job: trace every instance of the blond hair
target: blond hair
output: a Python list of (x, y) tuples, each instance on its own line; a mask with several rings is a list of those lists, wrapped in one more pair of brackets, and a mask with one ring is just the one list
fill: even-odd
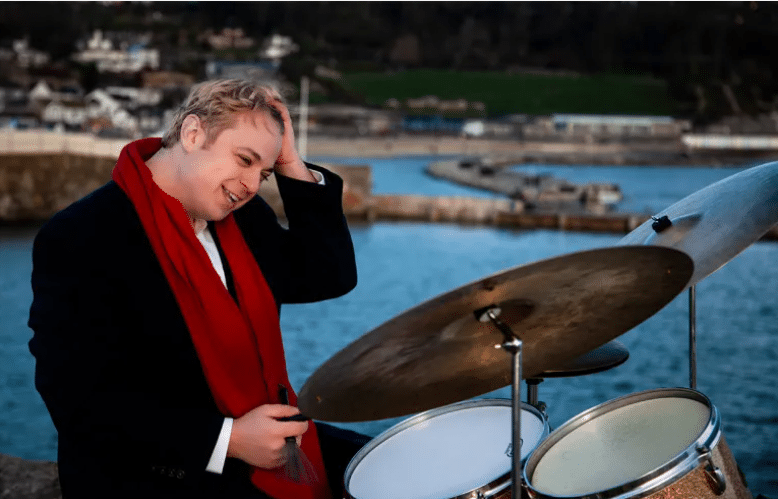
[(279, 124), (282, 135), (284, 131), (283, 119), (280, 112), (270, 103), (274, 100), (282, 100), (276, 88), (249, 81), (233, 79), (207, 81), (193, 87), (188, 97), (177, 112), (173, 122), (162, 137), (162, 146), (166, 148), (171, 147), (179, 142), (183, 122), (188, 115), (195, 115), (200, 119), (206, 131), (206, 146), (212, 144), (221, 132), (235, 125), (238, 115), (245, 112), (264, 111)]

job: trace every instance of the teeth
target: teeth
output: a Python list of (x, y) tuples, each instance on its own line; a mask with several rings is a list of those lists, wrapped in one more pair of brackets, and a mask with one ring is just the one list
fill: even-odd
[(236, 196), (232, 193), (226, 189), (224, 189), (227, 195), (231, 202), (235, 203), (239, 200), (237, 196)]

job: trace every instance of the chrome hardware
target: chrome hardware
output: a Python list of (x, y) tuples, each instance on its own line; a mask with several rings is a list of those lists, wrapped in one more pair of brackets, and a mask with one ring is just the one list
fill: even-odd
[(722, 495), (726, 490), (726, 478), (723, 472), (713, 463), (711, 450), (704, 446), (700, 446), (697, 450), (700, 454), (700, 460), (706, 462), (704, 469), (706, 477), (713, 491), (717, 495)]

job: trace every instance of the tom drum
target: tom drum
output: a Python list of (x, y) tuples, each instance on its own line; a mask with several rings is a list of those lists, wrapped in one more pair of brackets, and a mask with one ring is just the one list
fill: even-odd
[(612, 400), (574, 417), (554, 432), (534, 450), (524, 466), (524, 482), (530, 497), (539, 499), (562, 498), (634, 499), (648, 497), (655, 499), (711, 499), (715, 498), (750, 499), (751, 495), (744, 483), (722, 433), (719, 414), (708, 398), (697, 391), (681, 388), (644, 391)]
[[(463, 402), (423, 412), (390, 428), (376, 437), (357, 453), (347, 467), (344, 478), (347, 499), (422, 499), (507, 498), (511, 497), (510, 476), (512, 462), (511, 401), (504, 399), (481, 399)], [(521, 455), (523, 460), (549, 434), (548, 423), (542, 413), (529, 404), (522, 404), (521, 425)]]

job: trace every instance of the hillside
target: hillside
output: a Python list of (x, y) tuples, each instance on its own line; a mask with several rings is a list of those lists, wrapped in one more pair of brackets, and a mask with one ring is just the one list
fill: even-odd
[(349, 91), (362, 97), (367, 105), (382, 106), (389, 99), (395, 98), (401, 102), (430, 95), (434, 95), (441, 99), (465, 99), (469, 101), (484, 103), (487, 116), (496, 116), (516, 113), (541, 115), (555, 113), (576, 113), (654, 115), (673, 115), (677, 110), (677, 105), (668, 97), (665, 81), (648, 77), (612, 74), (580, 75), (573, 73), (548, 74), (516, 73), (489, 71), (457, 71), (420, 69), (397, 72), (356, 72), (343, 74), (343, 82)]

